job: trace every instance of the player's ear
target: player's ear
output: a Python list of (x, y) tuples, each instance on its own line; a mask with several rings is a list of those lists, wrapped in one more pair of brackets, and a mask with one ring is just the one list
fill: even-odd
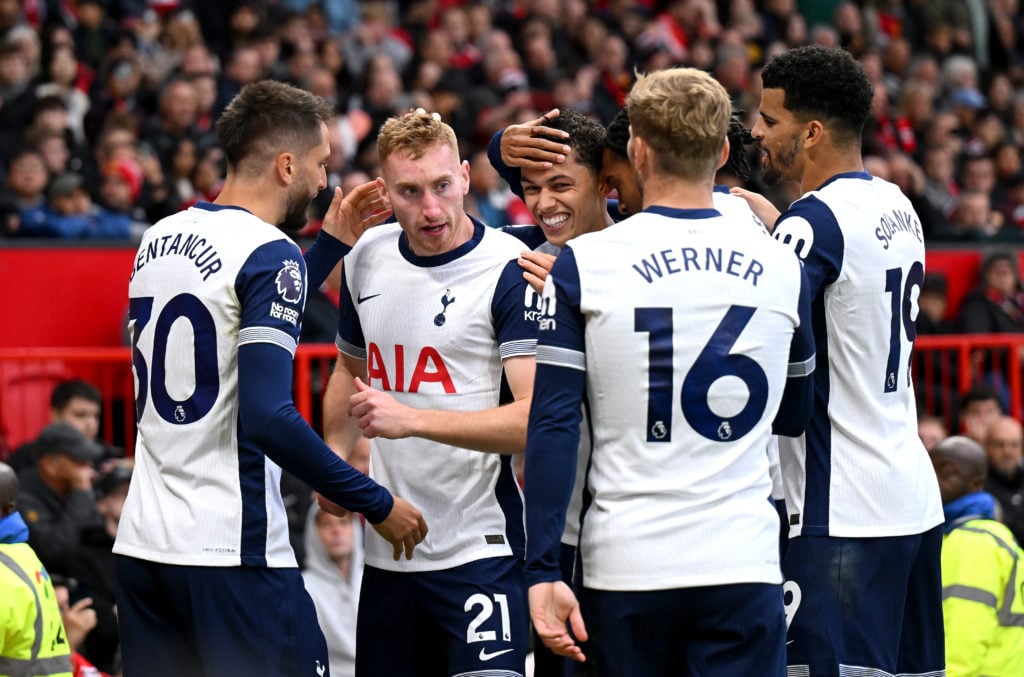
[(820, 121), (816, 120), (811, 120), (807, 125), (805, 132), (805, 144), (809, 145), (817, 143), (823, 136), (824, 128)]
[(391, 206), (389, 195), (386, 184), (381, 176), (375, 179), (375, 184), (377, 188), (378, 193), (387, 206), (390, 208)]
[(726, 138), (721, 151), (719, 160), (716, 166), (716, 170), (721, 168), (727, 163), (731, 151), (731, 147), (730, 142), (728, 138)]
[(277, 157), (274, 164), (275, 171), (279, 180), (285, 185), (290, 185), (295, 177), (297, 169), (295, 156), (291, 153), (287, 152), (282, 152)]
[(464, 181), (463, 194), (464, 196), (468, 194), (470, 186), (470, 182), (469, 165), (468, 161), (463, 160), (461, 164), (461, 169), (463, 176)]

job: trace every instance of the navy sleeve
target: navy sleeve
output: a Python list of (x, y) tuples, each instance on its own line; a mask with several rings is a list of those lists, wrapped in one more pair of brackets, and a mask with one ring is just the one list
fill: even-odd
[(325, 232), (321, 230), (312, 244), (304, 253), (304, 257), (307, 269), (307, 276), (309, 288), (316, 289), (320, 287), (337, 264), (351, 250), (349, 246)]
[(505, 164), (501, 158), (500, 143), (504, 130), (499, 130), (492, 138), (489, 144), (487, 152), (488, 158), (493, 167), (498, 173), (501, 178), (506, 181), (514, 194), (521, 199), (524, 199), (524, 194), (521, 183), (521, 170), (516, 167), (511, 167)]
[(240, 346), (238, 355), (239, 391), (239, 425), (246, 439), (255, 444), (266, 456), (330, 500), (352, 511), (364, 514), (372, 524), (381, 523), (391, 511), (395, 500), (387, 490), (337, 456), (306, 423), (295, 408), (291, 394), (293, 380), (293, 363), (289, 354), (267, 343), (254, 343)]
[(390, 512), (394, 501), (388, 492), (335, 455), (299, 415), (292, 400), (293, 370), (292, 360), (301, 325), (305, 280), (304, 261), (293, 241), (283, 239), (269, 242), (256, 249), (242, 267), (235, 284), (241, 307), (238, 360), (239, 424), (244, 440), (253, 444), (275, 462), (339, 505), (364, 514), (373, 524), (382, 521)]
[(579, 309), (579, 283), (575, 260), (570, 249), (565, 249), (556, 261), (541, 298), (538, 362), (527, 436), (525, 476), (527, 539), (526, 581), (528, 585), (561, 580), (559, 561), (561, 536), (564, 529), (566, 512), (573, 489), (586, 380), (584, 368), (584, 321)]
[(813, 406), (813, 374), (815, 367), (815, 342), (811, 314), (811, 296), (810, 285), (803, 265), (800, 274), (801, 279), (798, 312), (800, 325), (796, 329), (791, 340), (787, 378), (780, 407), (773, 424), (773, 433), (792, 437), (797, 437), (803, 433), (810, 419)]
[(297, 246), (289, 240), (279, 239), (267, 243), (255, 249), (240, 270), (235, 283), (236, 294), (241, 304), (240, 328), (238, 340), (240, 346), (252, 342), (272, 343), (283, 348), (293, 355), (299, 338), (306, 290), (305, 264)]
[(527, 300), (537, 296), (525, 281), (516, 260), (507, 263), (497, 282), (491, 308), (496, 338), (502, 359), (522, 355), (533, 355), (536, 349), (537, 333), (537, 323), (534, 309), (527, 307)]
[(843, 263), (844, 241), (842, 232), (832, 211), (824, 202), (812, 195), (796, 201), (778, 220), (772, 236), (793, 249), (803, 262), (811, 288), (811, 301), (820, 297), (824, 287), (837, 279)]
[(338, 335), (336, 341), (336, 345), (340, 352), (358, 359), (366, 359), (365, 339), (348, 284), (349, 271), (347, 266), (342, 268), (342, 276), (339, 305)]

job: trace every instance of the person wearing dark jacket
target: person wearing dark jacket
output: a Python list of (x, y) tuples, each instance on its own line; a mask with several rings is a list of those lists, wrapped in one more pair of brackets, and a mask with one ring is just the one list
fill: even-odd
[(102, 522), (96, 506), (92, 485), (95, 474), (93, 464), (103, 453), (98, 446), (69, 424), (59, 421), (45, 427), (38, 439), (36, 466), (25, 471), (18, 477), (21, 484), (20, 509), (30, 530), (29, 542), (45, 566), (55, 573), (68, 574), (71, 561), (77, 552), (83, 531)]
[(115, 565), (112, 550), (121, 513), (132, 475), (132, 467), (126, 460), (117, 462), (101, 475), (95, 484), (96, 502), (102, 523), (85, 529), (82, 534), (81, 545), (69, 568), (73, 577), (86, 586), (89, 595), (93, 601), (92, 608), (96, 611), (97, 625), (86, 637), (80, 651), (99, 669), (108, 673), (116, 673), (119, 644), (117, 621), (114, 611), (115, 601)]

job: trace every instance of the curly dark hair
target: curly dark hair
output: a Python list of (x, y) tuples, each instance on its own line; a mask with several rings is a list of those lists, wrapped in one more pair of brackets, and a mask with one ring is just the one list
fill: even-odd
[(751, 172), (750, 160), (748, 148), (756, 143), (749, 129), (746, 128), (742, 121), (745, 111), (740, 110), (734, 112), (731, 116), (727, 132), (727, 137), (730, 143), (730, 151), (726, 166), (734, 172), (736, 176), (743, 180), (749, 179)]
[(603, 126), (598, 122), (573, 109), (561, 108), (557, 118), (547, 120), (543, 125), (568, 133), (569, 139), (550, 137), (543, 137), (555, 141), (565, 143), (575, 150), (576, 156), (579, 163), (591, 168), (595, 174), (600, 173), (602, 166), (602, 154), (606, 139), (606, 132)]
[(607, 127), (607, 132), (605, 140), (604, 147), (615, 154), (625, 159), (628, 159), (627, 145), (629, 138), (629, 127), (630, 123), (627, 108), (622, 107), (615, 115)]
[(848, 52), (840, 48), (829, 48), (815, 45), (796, 48), (780, 54), (765, 65), (762, 73), (763, 89), (781, 89), (784, 93), (783, 105), (788, 110), (803, 119), (820, 119), (834, 126), (832, 131), (841, 143), (859, 141), (863, 127), (870, 113), (874, 89), (862, 65)]

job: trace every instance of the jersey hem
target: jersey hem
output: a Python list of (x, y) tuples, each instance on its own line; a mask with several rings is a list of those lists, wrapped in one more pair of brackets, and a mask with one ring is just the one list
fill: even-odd
[(640, 578), (634, 577), (628, 578), (595, 576), (587, 574), (586, 562), (584, 562), (584, 587), (597, 590), (625, 592), (636, 591), (653, 591), (752, 583), (781, 585), (783, 581), (781, 570), (777, 567), (770, 569), (761, 568), (739, 569), (730, 571), (694, 576)]
[(939, 525), (944, 523), (944, 518), (939, 516), (936, 520), (909, 525), (880, 527), (874, 526), (835, 529), (827, 526), (821, 527), (790, 527), (790, 538), (795, 538), (801, 536), (811, 536), (845, 538), (875, 538), (909, 536), (922, 534)]
[(482, 559), (518, 556), (510, 547), (506, 546), (501, 548), (488, 548), (476, 550), (457, 558), (436, 561), (423, 559), (418, 562), (415, 552), (412, 560), (402, 560), (397, 562), (389, 557), (385, 558), (380, 558), (367, 554), (364, 559), (364, 563), (375, 568), (396, 573), (417, 573), (452, 569)]
[[(234, 555), (228, 556), (219, 555), (206, 557), (161, 551), (153, 551), (140, 547), (122, 544), (117, 544), (113, 549), (113, 554), (131, 557), (137, 559), (163, 564), (179, 566), (234, 567), (249, 566), (241, 564), (241, 556)], [(267, 558), (265, 566), (253, 568), (298, 568), (297, 562), (293, 556), (289, 558), (285, 557)]]

